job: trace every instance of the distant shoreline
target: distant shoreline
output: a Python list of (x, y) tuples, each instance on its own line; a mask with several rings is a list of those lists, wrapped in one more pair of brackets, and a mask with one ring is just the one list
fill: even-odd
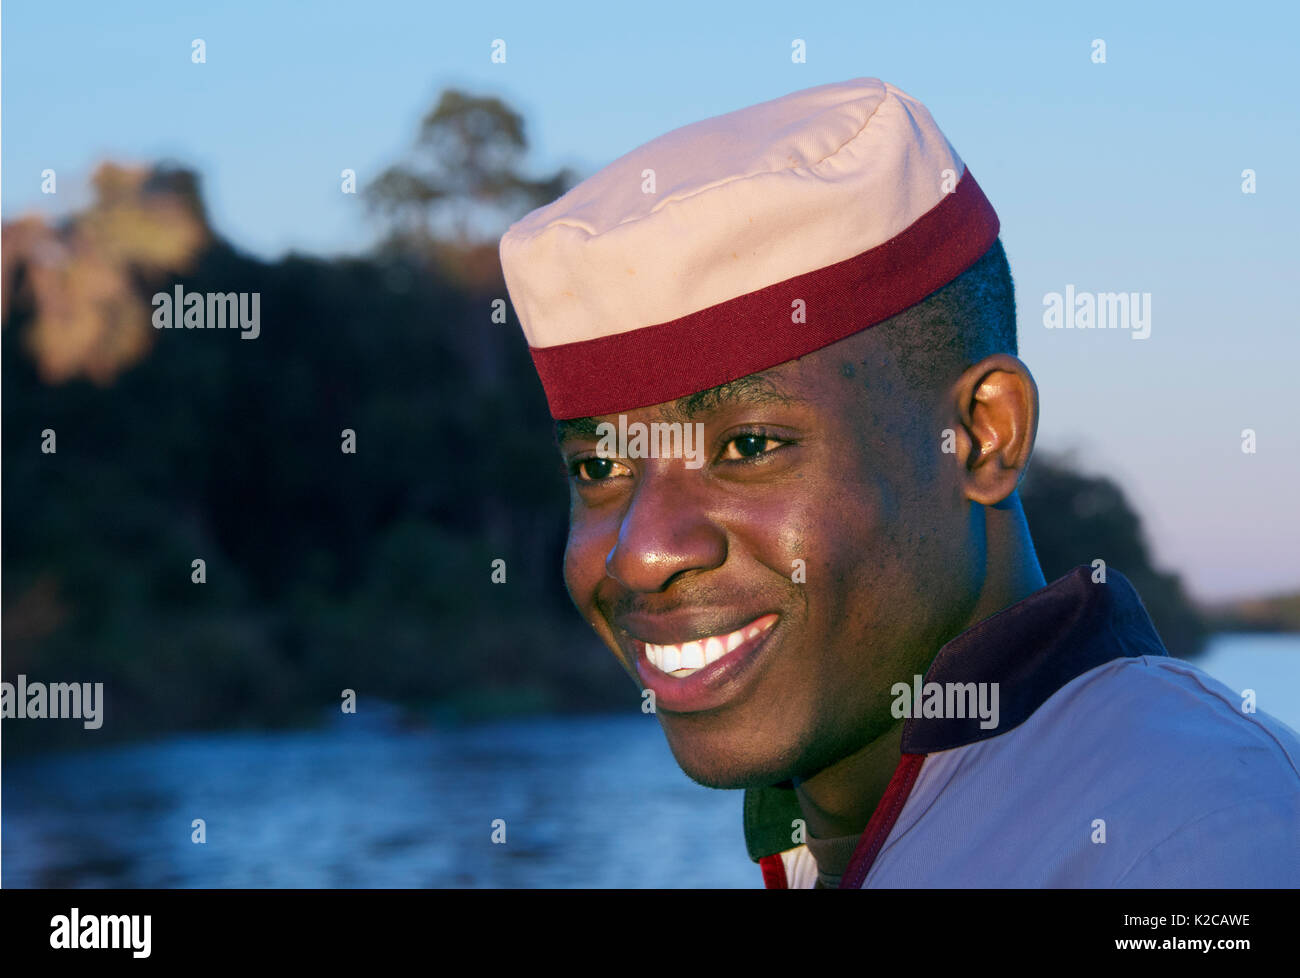
[(1228, 602), (1218, 602), (1201, 605), (1199, 609), (1208, 628), (1212, 633), (1227, 632), (1257, 633), (1262, 632), (1295, 633), (1300, 632), (1300, 591), (1262, 598), (1240, 599)]

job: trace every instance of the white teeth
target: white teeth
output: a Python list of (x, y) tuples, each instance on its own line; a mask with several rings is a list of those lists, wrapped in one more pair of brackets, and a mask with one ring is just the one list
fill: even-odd
[(681, 648), (681, 668), (699, 669), (705, 666), (705, 647), (700, 641), (692, 641), (684, 644)]
[(712, 636), (678, 645), (655, 645), (647, 642), (645, 646), (646, 657), (654, 667), (677, 678), (683, 678), (716, 661), (765, 631), (776, 622), (772, 621), (764, 625), (752, 624), (722, 636)]

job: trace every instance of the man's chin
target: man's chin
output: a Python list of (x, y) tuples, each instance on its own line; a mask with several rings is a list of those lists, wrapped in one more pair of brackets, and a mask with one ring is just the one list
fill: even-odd
[(778, 776), (755, 775), (751, 772), (724, 772), (695, 770), (682, 766), (683, 772), (694, 782), (706, 788), (725, 790), (743, 790), (765, 788), (789, 779)]
[(798, 765), (789, 754), (766, 755), (747, 749), (742, 752), (706, 750), (696, 743), (678, 743), (669, 735), (669, 745), (679, 766), (689, 778), (704, 787), (729, 790), (762, 788), (790, 780), (798, 770)]

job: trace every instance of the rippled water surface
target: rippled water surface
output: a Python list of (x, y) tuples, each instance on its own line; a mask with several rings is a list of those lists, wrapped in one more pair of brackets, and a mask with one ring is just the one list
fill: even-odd
[[(760, 887), (761, 876), (744, 851), (740, 792), (713, 791), (691, 783), (677, 767), (654, 717), (643, 715), (532, 719), (448, 729), (408, 731), (364, 719), (364, 712), (325, 729), (292, 734), (225, 734), (172, 738), (153, 744), (29, 758), (4, 765), (2, 878), (5, 886), (246, 887), (639, 887)], [(1300, 636), (1219, 636), (1199, 665), (1234, 689), (1255, 688), (1259, 707), (1300, 730)], [(191, 843), (192, 820), (205, 819), (207, 844)], [(506, 843), (491, 842), (495, 819), (505, 819)]]

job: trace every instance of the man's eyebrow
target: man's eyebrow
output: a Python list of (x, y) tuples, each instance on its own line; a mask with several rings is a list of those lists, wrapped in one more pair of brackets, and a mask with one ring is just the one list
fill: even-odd
[[(774, 404), (791, 405), (799, 400), (771, 378), (758, 374), (751, 374), (712, 388), (679, 398), (665, 405), (660, 412), (660, 419), (667, 422), (688, 422), (698, 415), (712, 412), (725, 405), (757, 405)], [(598, 417), (584, 417), (555, 421), (555, 435), (557, 443), (562, 443), (567, 439), (598, 439)]]
[(701, 414), (707, 414), (723, 406), (736, 404), (758, 406), (772, 404), (790, 405), (798, 400), (771, 378), (760, 374), (751, 374), (712, 388), (680, 398), (666, 406), (661, 412), (661, 419), (671, 422), (677, 421), (686, 422)]
[(599, 421), (594, 417), (584, 417), (575, 419), (564, 419), (555, 421), (555, 437), (557, 444), (561, 444), (568, 439), (585, 439), (596, 440), (599, 436), (597, 429)]

